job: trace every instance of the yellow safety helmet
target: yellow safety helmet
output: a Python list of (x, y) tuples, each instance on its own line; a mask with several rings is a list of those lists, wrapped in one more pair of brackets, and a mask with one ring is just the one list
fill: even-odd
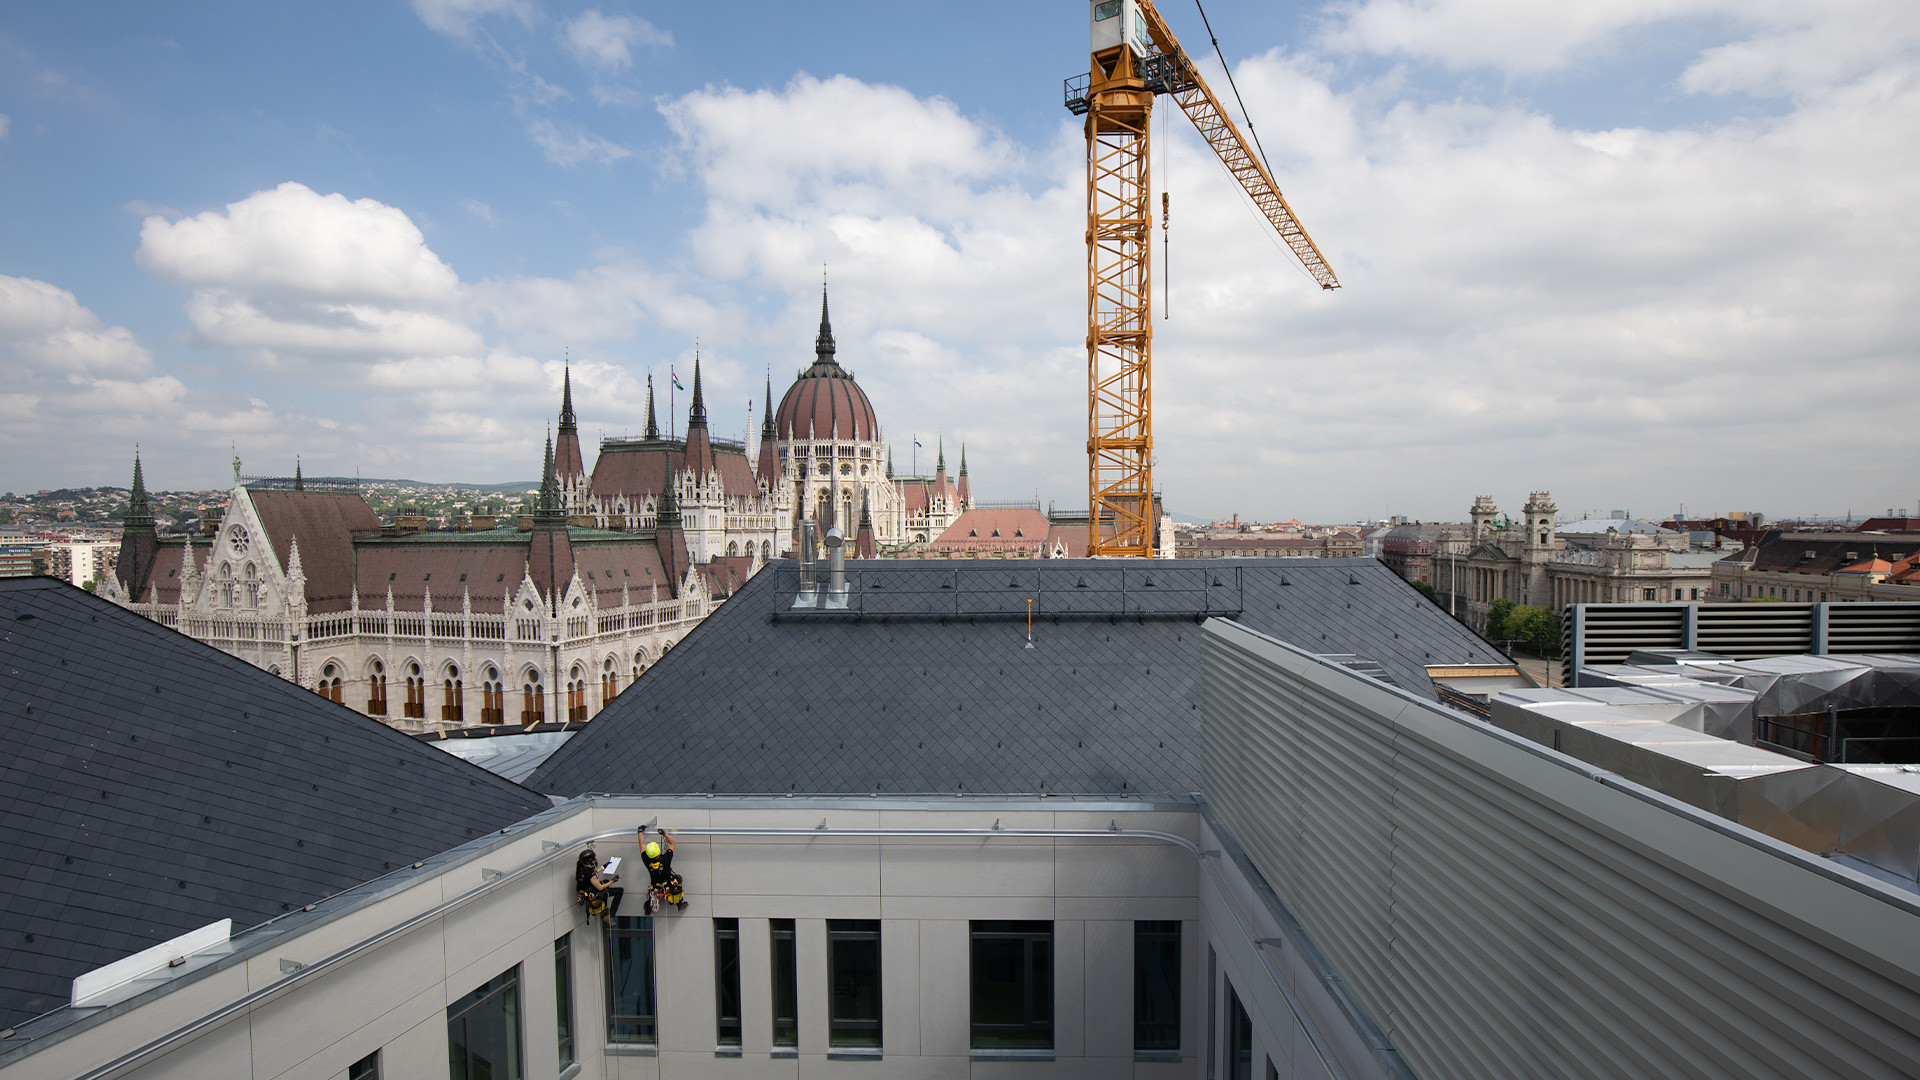
[(645, 847), (644, 851), (647, 859), (651, 860), (660, 858), (661, 848), (657, 842), (649, 842)]

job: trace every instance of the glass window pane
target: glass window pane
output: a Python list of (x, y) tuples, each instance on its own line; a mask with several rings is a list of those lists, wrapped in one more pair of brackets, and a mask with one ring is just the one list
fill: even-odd
[(877, 1048), (881, 1046), (881, 1003), (879, 922), (872, 920), (828, 920), (830, 1004), (829, 1046)]
[(773, 1045), (777, 1047), (797, 1047), (797, 972), (794, 921), (790, 919), (771, 919), (772, 953), (771, 961), (772, 977)]
[(473, 1080), (520, 1080), (522, 1073), (517, 996), (517, 967), (497, 977), (448, 1008), (450, 1077)]
[(609, 973), (608, 1030), (610, 1042), (653, 1044), (656, 1036), (656, 1016), (652, 919), (645, 916), (619, 916), (610, 931), (607, 952)]
[(1179, 1049), (1180, 923), (1176, 921), (1140, 921), (1135, 923), (1135, 1050), (1140, 1051), (1171, 1051)]
[(563, 1070), (574, 1063), (571, 954), (570, 934), (555, 941), (555, 967), (558, 1066)]
[(971, 1043), (974, 1049), (1052, 1049), (1052, 923), (1028, 921), (978, 921), (971, 923)]
[(715, 935), (717, 1041), (720, 1046), (739, 1046), (741, 1041), (740, 975), (738, 919), (714, 919)]
[(1236, 993), (1229, 984), (1227, 994), (1229, 1004), (1228, 1059), (1227, 1080), (1252, 1080), (1253, 1064), (1252, 1031), (1251, 1020)]

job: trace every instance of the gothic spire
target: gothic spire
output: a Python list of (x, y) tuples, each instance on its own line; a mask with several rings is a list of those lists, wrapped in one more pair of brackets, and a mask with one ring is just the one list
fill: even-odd
[(944, 439), (942, 438), (937, 441), (938, 452), (936, 470), (937, 474), (944, 474), (945, 470), (944, 459)]
[(563, 370), (563, 401), (559, 419), (559, 429), (563, 432), (574, 429), (576, 425), (576, 419), (572, 400), (570, 382), (570, 367)]
[(863, 490), (861, 505), (861, 509), (858, 527), (861, 530), (871, 531), (873, 526), (870, 511), (868, 495)]
[(961, 445), (961, 452), (959, 470), (958, 476), (965, 478), (968, 473), (965, 452), (964, 441)]
[(688, 426), (690, 430), (695, 427), (703, 428), (707, 427), (707, 417), (702, 388), (700, 355), (696, 349), (696, 359), (692, 403), (690, 409)]
[(657, 440), (660, 436), (656, 418), (652, 377), (649, 373), (647, 380), (647, 399), (645, 437), (650, 440)]
[(546, 437), (541, 487), (534, 515), (535, 527), (564, 523), (555, 469), (555, 460), (552, 435)]
[(823, 281), (821, 319), (816, 341), (816, 363), (827, 364), (835, 364), (835, 342), (830, 324), (827, 288)]
[(768, 439), (775, 438), (776, 432), (773, 411), (773, 404), (771, 400), (771, 382), (769, 373), (766, 383), (766, 403), (762, 427), (762, 439)]
[(664, 464), (664, 482), (657, 506), (655, 518), (655, 531), (681, 528), (681, 519), (674, 491), (675, 479), (670, 453), (663, 456)]
[(294, 480), (294, 490), (299, 491), (304, 491), (304, 486), (302, 468), (299, 455), (296, 455), (296, 470)]
[(148, 493), (144, 484), (142, 464), (137, 449), (128, 509), (122, 526), (126, 529), (144, 529), (151, 530), (154, 526), (154, 519)]

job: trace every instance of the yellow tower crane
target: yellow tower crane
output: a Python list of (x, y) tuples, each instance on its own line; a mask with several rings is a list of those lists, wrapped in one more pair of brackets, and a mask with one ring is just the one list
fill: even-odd
[(1066, 107), (1086, 117), (1087, 157), (1089, 556), (1153, 556), (1155, 524), (1152, 502), (1150, 200), (1150, 121), (1155, 96), (1169, 94), (1322, 289), (1339, 288), (1339, 282), (1316, 245), (1301, 226), (1259, 156), (1255, 154), (1149, 0), (1090, 0), (1092, 39), (1090, 73), (1066, 80)]

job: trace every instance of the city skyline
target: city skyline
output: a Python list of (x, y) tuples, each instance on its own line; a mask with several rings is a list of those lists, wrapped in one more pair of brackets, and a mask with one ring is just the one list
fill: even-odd
[[(166, 488), (220, 484), (233, 445), (252, 471), (382, 475), (487, 484), (529, 476), (570, 356), (584, 436), (638, 430), (647, 375), (688, 378), (698, 339), (716, 434), (744, 434), (768, 376), (777, 395), (807, 358), (823, 262), (831, 278), (842, 357), (873, 398), (894, 448), (966, 441), (981, 497), (1084, 501), (1082, 141), (1057, 87), (1086, 62), (1082, 5), (977, 5), (962, 38), (937, 13), (741, 4), (719, 11), (501, 0), (419, 0), (308, 11), (14, 10), (0, 22), (0, 344), (0, 488), (123, 485), (135, 441)], [(1711, 0), (1603, 8), (1369, 0), (1291, 8), (1217, 1), (1208, 12), (1279, 182), (1348, 287), (1321, 295), (1278, 250), (1183, 120), (1163, 103), (1156, 168), (1173, 196), (1170, 318), (1156, 321), (1158, 479), (1172, 508), (1190, 518), (1457, 519), (1468, 491), (1508, 503), (1545, 488), (1588, 503), (1841, 515), (1911, 504), (1914, 326), (1920, 29), (1898, 3), (1739, 5)], [(1222, 82), (1193, 9), (1166, 4), (1173, 28)]]

